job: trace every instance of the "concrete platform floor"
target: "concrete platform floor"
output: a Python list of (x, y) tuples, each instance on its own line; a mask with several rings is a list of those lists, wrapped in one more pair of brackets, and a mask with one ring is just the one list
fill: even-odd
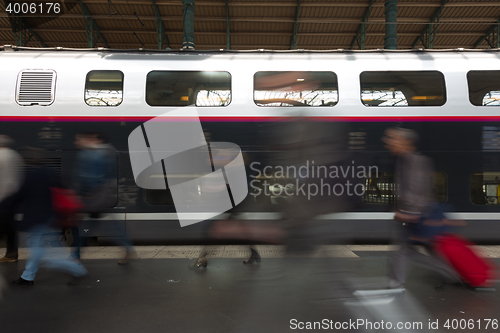
[[(304, 331), (383, 332), (382, 328), (370, 330), (369, 321), (373, 327), (388, 322), (414, 326), (408, 330), (393, 327), (387, 332), (445, 332), (449, 331), (500, 332), (500, 292), (488, 293), (473, 291), (461, 286), (449, 286), (438, 292), (435, 287), (441, 285), (441, 278), (424, 268), (412, 265), (404, 294), (390, 295), (386, 289), (387, 256), (394, 249), (386, 246), (323, 246), (313, 255), (293, 255), (284, 258), (282, 247), (260, 246), (263, 257), (261, 264), (243, 265), (242, 260), (248, 256), (248, 248), (240, 246), (212, 247), (208, 268), (189, 269), (201, 247), (173, 246), (137, 247), (139, 258), (128, 265), (118, 266), (116, 259), (121, 257), (123, 249), (113, 247), (84, 248), (83, 263), (90, 273), (78, 286), (66, 286), (67, 275), (41, 268), (32, 287), (11, 286), (6, 282), (15, 279), (22, 273), (25, 261), (0, 265), (0, 333), (35, 332), (57, 333), (62, 332), (202, 332), (227, 333), (252, 332), (294, 332), (304, 325)], [(500, 246), (477, 248), (499, 266)], [(67, 256), (66, 248), (49, 249), (48, 257)], [(384, 290), (374, 296), (361, 296), (357, 290)], [(361, 326), (352, 326), (353, 321)], [(447, 320), (451, 328), (445, 327)]]

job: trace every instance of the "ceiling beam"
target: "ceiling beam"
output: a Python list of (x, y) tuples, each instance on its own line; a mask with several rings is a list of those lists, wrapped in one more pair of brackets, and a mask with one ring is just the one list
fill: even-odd
[(447, 4), (448, 0), (443, 0), (440, 7), (436, 10), (429, 20), (429, 22), (426, 26), (422, 31), (420, 36), (416, 38), (412, 45), (412, 48), (416, 48), (417, 44), (421, 42), (425, 49), (433, 49), (435, 41), (437, 29), (438, 29), (440, 19), (443, 8)]
[(297, 0), (295, 16), (292, 35), (290, 43), (290, 49), (292, 50), (297, 49), (297, 39), (298, 25), (299, 9), (300, 11), (301, 0)]
[(359, 27), (357, 31), (356, 35), (353, 40), (352, 40), (350, 49), (353, 50), (356, 43), (358, 44), (359, 49), (364, 50), (365, 46), (366, 37), (367, 29), (367, 24), (372, 6), (373, 6), (374, 0), (370, 0), (369, 4), (364, 14)]
[[(74, 27), (48, 27), (46, 28), (39, 27), (35, 28), (32, 28), (33, 31), (41, 33), (51, 32), (52, 33), (60, 33), (63, 31), (66, 33), (86, 33), (85, 29)], [(356, 36), (356, 33), (352, 32), (298, 32), (297, 35), (300, 36), (333, 37)], [(291, 36), (293, 32), (287, 31), (257, 32), (252, 31), (231, 32), (231, 36), (246, 36), (250, 35), (261, 36), (269, 36), (271, 32), (273, 34)], [(439, 36), (444, 36), (459, 37), (463, 36), (478, 37), (484, 36), (484, 32), (441, 32)], [(208, 35), (225, 36), (228, 34), (222, 31), (198, 31), (195, 35)], [(101, 30), (101, 33), (106, 34), (130, 34), (131, 30)], [(403, 37), (417, 37), (421, 35), (419, 32), (402, 32), (397, 35)], [(153, 30), (134, 30), (138, 34), (157, 34), (157, 32)], [(366, 36), (385, 36), (385, 32), (367, 32)], [(169, 35), (180, 35), (184, 34), (182, 30), (169, 31)], [(0, 31), (10, 31), (13, 29), (6, 27), (0, 27)]]
[[(297, 3), (293, 1), (269, 2), (240, 1), (231, 3), (231, 7), (296, 7)], [(366, 8), (366, 3), (362, 2), (332, 2), (325, 1), (321, 2), (305, 2), (300, 6), (305, 7), (319, 7), (323, 8), (328, 7), (359, 7)], [(449, 3), (449, 7), (500, 7), (500, 2), (496, 2), (480, 1), (476, 2), (460, 1)], [(441, 7), (441, 1), (427, 2), (409, 1), (411, 2), (403, 2), (398, 4), (398, 7)], [(149, 5), (149, 0), (113, 0), (113, 4), (136, 5)], [(225, 6), (225, 1), (200, 1), (196, 1), (197, 6), (207, 6), (218, 7)], [(160, 0), (156, 2), (158, 6), (182, 6), (182, 0), (178, 0), (174, 1), (170, 0)], [(106, 0), (84, 0), (83, 2), (87, 4), (106, 4)], [(375, 7), (384, 7), (384, 2), (377, 2), (372, 5)]]
[(477, 48), (483, 41), (486, 41), (488, 45), (492, 48), (500, 48), (500, 17), (497, 22), (498, 23), (493, 25), (486, 31), (485, 35), (478, 39), (474, 45), (473, 48)]
[[(476, 24), (480, 23), (485, 24), (495, 24), (499, 17), (476, 17), (472, 18), (457, 17), (453, 18), (440, 18), (440, 24), (445, 23), (465, 23)], [(290, 23), (294, 23), (295, 19), (284, 17), (240, 17), (230, 19), (234, 22), (269, 22)], [(336, 18), (329, 17), (331, 18), (303, 18), (298, 20), (299, 23), (324, 23), (337, 24), (348, 23), (359, 24), (359, 21), (349, 18), (342, 17)], [(130, 20), (138, 20), (135, 15), (108, 16), (110, 15), (93, 15), (94, 20), (102, 19), (105, 20), (121, 20), (125, 19)], [(428, 18), (398, 17), (398, 24), (428, 23)], [(227, 21), (226, 17), (201, 17), (197, 16), (195, 21)], [(376, 18), (370, 18), (369, 24), (381, 24), (385, 23), (385, 17), (378, 17)], [(77, 14), (64, 14), (58, 17), (62, 19), (81, 18), (81, 15)], [(179, 21), (183, 20), (183, 16), (163, 16), (163, 20), (172, 20)], [(155, 16), (141, 16), (141, 20), (155, 20)], [(0, 12), (0, 17), (8, 17), (7, 13)]]
[[(289, 46), (288, 44), (275, 45), (277, 44), (263, 45), (233, 44), (232, 46), (233, 50), (242, 49), (275, 49), (288, 50)], [(145, 43), (145, 47), (138, 42), (134, 43), (110, 42), (110, 48), (126, 48), (137, 49), (146, 47), (146, 48), (154, 50), (158, 48), (156, 43)], [(54, 47), (58, 46), (63, 47), (84, 47), (88, 44), (85, 42), (59, 41), (45, 41), (45, 44), (49, 45), (49, 47)], [(311, 50), (317, 49), (326, 50), (332, 50), (341, 49), (348, 50), (350, 45), (344, 45), (301, 45), (301, 48)], [(197, 49), (214, 49), (212, 50), (224, 49), (225, 44), (197, 44)], [(365, 45), (366, 49), (383, 49), (383, 43), (378, 44), (371, 44)], [(440, 45), (439, 49), (457, 49), (457, 45)], [(407, 44), (408, 45), (398, 45), (398, 49), (411, 49), (411, 45)], [(0, 45), (11, 44), (11, 41), (4, 41), (0, 40)], [(180, 49), (182, 45), (178, 44), (176, 45), (172, 45), (173, 49)], [(469, 46), (465, 45), (464, 48), (472, 48), (472, 45)]]
[(170, 45), (169, 43), (168, 36), (167, 36), (161, 15), (156, 3), (156, 0), (152, 0), (155, 15), (156, 33), (157, 35), (158, 49), (162, 50), (166, 44), (168, 50), (169, 48), (170, 50)]

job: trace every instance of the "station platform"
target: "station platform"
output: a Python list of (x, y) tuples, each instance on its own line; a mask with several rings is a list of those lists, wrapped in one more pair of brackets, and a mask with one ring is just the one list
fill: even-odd
[[(387, 259), (395, 247), (382, 245), (350, 245), (320, 246), (313, 252), (287, 253), (282, 246), (261, 245), (256, 247), (262, 256), (261, 263), (245, 265), (241, 262), (251, 255), (248, 246), (208, 246), (209, 258), (207, 268), (191, 268), (203, 246), (136, 246), (138, 258), (127, 265), (117, 265), (117, 260), (123, 257), (123, 249), (118, 247), (87, 247), (82, 250), (82, 262), (90, 273), (77, 286), (67, 286), (69, 276), (41, 267), (33, 287), (11, 286), (9, 280), (15, 280), (23, 272), (27, 250), (21, 249), (19, 263), (0, 263), (0, 329), (1, 333), (22, 332), (188, 332), (213, 333), (321, 331), (358, 332), (444, 332), (450, 331), (495, 332), (500, 331), (500, 292), (480, 292), (461, 286), (442, 285), (440, 277), (422, 267), (411, 266), (405, 290), (388, 290), (386, 281)], [(476, 250), (500, 266), (500, 246), (478, 246)], [(53, 247), (47, 250), (47, 258), (68, 257), (69, 249)]]

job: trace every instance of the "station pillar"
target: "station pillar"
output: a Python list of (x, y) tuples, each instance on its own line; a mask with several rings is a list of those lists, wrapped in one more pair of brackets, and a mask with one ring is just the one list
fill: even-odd
[(397, 49), (397, 15), (398, 7), (397, 9), (398, 0), (385, 0), (385, 30), (384, 49)]
[(182, 49), (195, 49), (194, 23), (195, 5), (195, 0), (183, 0), (183, 36)]

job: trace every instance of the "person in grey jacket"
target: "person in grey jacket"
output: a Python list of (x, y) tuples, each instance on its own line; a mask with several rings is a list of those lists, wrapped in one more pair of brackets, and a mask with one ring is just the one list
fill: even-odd
[[(430, 243), (431, 239), (424, 239), (418, 236), (424, 221), (433, 215), (437, 203), (434, 198), (433, 189), (433, 164), (430, 158), (419, 153), (416, 146), (418, 136), (415, 131), (402, 128), (389, 128), (385, 133), (383, 140), (387, 148), (392, 154), (397, 156), (395, 175), (397, 200), (396, 210), (394, 219), (398, 222), (395, 243), (401, 248), (390, 258), (389, 279), (389, 288), (403, 288), (405, 283), (409, 264), (410, 261), (432, 270), (443, 276), (448, 283), (460, 282), (460, 278), (449, 265), (434, 254)], [(415, 248), (416, 244), (423, 245), (431, 255), (427, 256), (421, 253)]]

